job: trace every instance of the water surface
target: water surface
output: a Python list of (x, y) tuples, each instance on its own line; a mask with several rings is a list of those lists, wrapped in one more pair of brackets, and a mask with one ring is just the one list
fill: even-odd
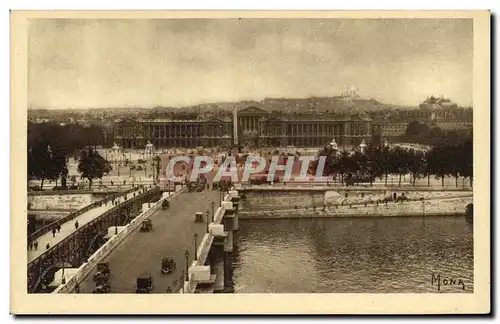
[(437, 285), (431, 286), (432, 273), (441, 274), (441, 278), (462, 279), (465, 284), (465, 291), (459, 286), (441, 286), (440, 293), (473, 292), (473, 233), (472, 226), (466, 222), (465, 217), (388, 217), (386, 218), (342, 218), (241, 220), (234, 260), (234, 268), (233, 279), (236, 293), (413, 293), (437, 292)]

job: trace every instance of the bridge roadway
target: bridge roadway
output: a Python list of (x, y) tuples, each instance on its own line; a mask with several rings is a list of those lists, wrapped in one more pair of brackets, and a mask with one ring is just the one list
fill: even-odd
[[(194, 233), (198, 234), (198, 246), (206, 230), (206, 218), (204, 223), (194, 223), (194, 213), (211, 211), (211, 201), (215, 201), (215, 211), (220, 204), (220, 191), (216, 190), (205, 191), (200, 192), (184, 193), (172, 200), (168, 210), (159, 210), (150, 217), (154, 229), (150, 232), (141, 232), (137, 230), (114, 250), (104, 261), (109, 263), (111, 274), (110, 284), (112, 293), (135, 293), (137, 276), (144, 272), (152, 274), (154, 282), (152, 293), (165, 293), (169, 285), (173, 291), (178, 291), (181, 285), (180, 278), (186, 266), (185, 261), (185, 250), (189, 250), (189, 265), (192, 261), (194, 256)], [(171, 275), (161, 274), (161, 259), (167, 256), (172, 256), (176, 262), (176, 269)], [(91, 293), (95, 286), (92, 278), (94, 271), (80, 285), (80, 293)]]
[[(48, 242), (51, 248), (60, 242), (73, 233), (77, 231), (75, 224), (77, 220), (79, 224), (79, 228), (84, 225), (106, 212), (114, 207), (112, 203), (108, 202), (107, 204), (94, 208), (76, 217), (70, 221), (65, 222), (61, 226), (60, 232), (56, 232), (54, 237), (52, 232), (50, 231), (44, 234), (37, 238), (38, 244), (38, 250), (28, 250), (28, 263), (29, 263), (47, 251), (46, 246)], [(134, 194), (130, 192), (127, 196), (127, 199), (131, 198)], [(119, 201), (124, 201), (121, 197)]]

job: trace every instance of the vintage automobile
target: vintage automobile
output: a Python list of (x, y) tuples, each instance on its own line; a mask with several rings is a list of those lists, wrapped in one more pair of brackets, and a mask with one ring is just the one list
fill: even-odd
[(206, 178), (202, 175), (199, 180), (197, 184), (197, 186), (196, 191), (199, 192), (203, 191), (205, 188), (207, 184), (207, 182)]
[(141, 232), (148, 232), (152, 230), (152, 221), (149, 219), (145, 219), (144, 221), (143, 219), (140, 229)]
[(109, 293), (111, 288), (107, 278), (106, 278), (102, 276), (100, 277), (94, 278), (95, 284), (96, 282), (96, 287), (93, 291), (93, 293)]
[(153, 278), (151, 274), (147, 273), (144, 273), (137, 277), (136, 284), (136, 293), (150, 293), (153, 287)]
[(202, 212), (198, 212), (196, 213), (195, 214), (195, 222), (198, 223), (202, 222), (204, 221), (203, 217), (203, 213)]
[(109, 284), (104, 283), (104, 284), (96, 286), (96, 288), (91, 292), (94, 293), (108, 293), (110, 292), (110, 288)]
[(95, 275), (94, 273), (93, 279), (95, 282), (102, 281), (108, 281), (110, 276), (109, 264), (107, 263), (98, 263), (97, 266), (97, 271)]
[(162, 259), (161, 266), (161, 272), (164, 274), (169, 274), (176, 270), (176, 263), (172, 257), (165, 257)]
[(109, 275), (110, 274), (109, 263), (105, 262), (102, 262), (97, 264), (97, 271), (102, 273), (105, 274)]

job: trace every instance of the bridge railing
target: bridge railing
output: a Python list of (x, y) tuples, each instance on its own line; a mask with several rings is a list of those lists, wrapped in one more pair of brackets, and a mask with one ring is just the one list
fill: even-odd
[[(204, 265), (209, 253), (214, 240), (214, 236), (210, 231), (209, 233), (205, 233), (198, 247), (197, 252), (198, 258), (195, 260), (193, 260), (190, 267), (200, 266)], [(193, 293), (196, 289), (197, 284), (195, 279), (193, 275), (189, 275), (189, 281), (184, 283), (184, 293)], [(225, 214), (225, 210), (221, 205), (215, 212), (214, 218), (212, 224), (220, 224)], [(227, 194), (222, 201), (231, 201), (231, 197)]]
[[(43, 268), (43, 263), (48, 252), (49, 253), (56, 253), (63, 248), (66, 241), (73, 239), (74, 236), (79, 235), (79, 233), (87, 228), (92, 226), (103, 218), (113, 213), (125, 203), (129, 203), (130, 204), (138, 200), (142, 199), (142, 197), (154, 191), (159, 191), (159, 187), (152, 187), (152, 188), (144, 192), (121, 203), (100, 215), (84, 225), (78, 228), (78, 230), (72, 233), (62, 240), (56, 244), (49, 250), (40, 255), (29, 263), (28, 264), (28, 273), (36, 272), (35, 269), (39, 268), (40, 269), (39, 273), (43, 273), (41, 271)], [(39, 277), (30, 280), (39, 280)], [(30, 286), (27, 288), (31, 290)]]
[(28, 240), (32, 242), (41, 236), (49, 232), (54, 228), (65, 223), (70, 221), (88, 211), (102, 205), (102, 204), (107, 202), (115, 198), (120, 198), (118, 197), (124, 196), (139, 189), (141, 187), (136, 187), (127, 190), (123, 192), (116, 194), (110, 195), (100, 200), (86, 206), (76, 211), (45, 226), (36, 231), (30, 235), (29, 234)]
[(186, 187), (182, 187), (166, 197), (163, 197), (149, 208), (136, 217), (121, 230), (117, 234), (113, 236), (91, 256), (89, 257), (87, 261), (78, 268), (77, 274), (69, 279), (65, 284), (58, 287), (53, 293), (70, 293), (74, 291), (77, 284), (83, 281), (94, 270), (97, 265), (115, 249), (132, 233), (139, 228), (143, 220), (153, 215), (156, 211), (160, 209), (164, 200), (170, 201), (186, 190)]
[(116, 193), (121, 190), (118, 186), (114, 188), (106, 188), (102, 189), (97, 187), (90, 189), (79, 189), (57, 190), (53, 190), (33, 191), (28, 191), (28, 196), (40, 196), (63, 195), (70, 195), (93, 194), (101, 194)]

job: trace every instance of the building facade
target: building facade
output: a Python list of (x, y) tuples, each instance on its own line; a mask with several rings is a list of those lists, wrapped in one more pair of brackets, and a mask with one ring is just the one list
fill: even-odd
[(230, 147), (236, 144), (245, 147), (282, 147), (286, 146), (307, 147), (324, 147), (334, 138), (340, 146), (353, 146), (358, 145), (364, 140), (367, 144), (380, 141), (380, 126), (373, 124), (371, 119), (367, 118), (338, 119), (315, 115), (274, 115), (265, 110), (255, 107), (248, 107), (237, 112), (233, 118), (228, 117), (207, 119), (185, 120), (154, 119), (150, 120), (137, 120), (127, 119), (114, 122), (114, 141), (124, 148), (143, 148), (149, 140), (154, 146), (167, 148), (174, 147)]
[(430, 97), (421, 103), (418, 109), (397, 109), (388, 116), (382, 121), (380, 121), (383, 137), (398, 137), (404, 135), (408, 126), (411, 121), (417, 121), (426, 124), (430, 127), (438, 127), (443, 130), (471, 130), (473, 127), (473, 109), (470, 107), (459, 107), (449, 99)]

